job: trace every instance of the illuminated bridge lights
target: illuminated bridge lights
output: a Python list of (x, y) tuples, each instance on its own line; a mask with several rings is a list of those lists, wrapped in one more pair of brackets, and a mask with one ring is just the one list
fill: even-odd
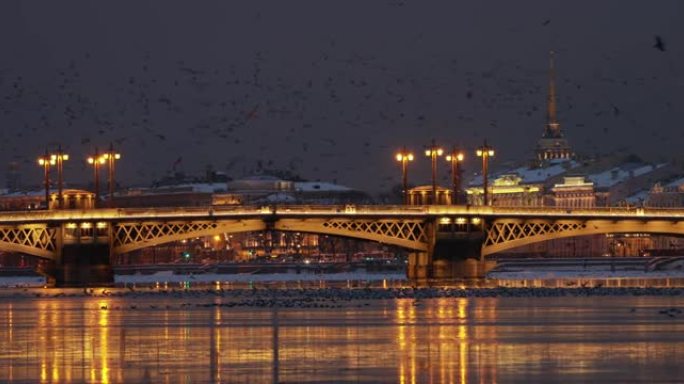
[(59, 251), (55, 246), (66, 236), (97, 236), (96, 242), (111, 240), (113, 254), (122, 253), (167, 242), (228, 233), (270, 230), (315, 233), (325, 235), (338, 235), (390, 244), (422, 252), (429, 251), (432, 224), (436, 224), (438, 230), (462, 231), (483, 228), (486, 239), (482, 249), (483, 255), (499, 252), (513, 247), (556, 238), (612, 233), (651, 233), (684, 234), (684, 209), (622, 208), (564, 209), (545, 207), (417, 206), (377, 205), (373, 206), (351, 205), (326, 206), (304, 205), (272, 206), (150, 208), (24, 211), (0, 213), (0, 250), (9, 249), (22, 251), (42, 257), (54, 257)]

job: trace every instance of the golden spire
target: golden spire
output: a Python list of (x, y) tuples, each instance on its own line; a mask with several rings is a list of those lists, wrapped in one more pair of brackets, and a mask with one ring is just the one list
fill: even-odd
[(562, 137), (559, 124), (557, 118), (556, 92), (555, 75), (555, 53), (552, 49), (550, 52), (549, 69), (549, 77), (547, 103), (547, 121), (543, 137), (550, 138), (558, 138)]

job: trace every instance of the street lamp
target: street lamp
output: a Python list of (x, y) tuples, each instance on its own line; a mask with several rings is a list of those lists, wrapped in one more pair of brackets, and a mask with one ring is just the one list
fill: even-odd
[(109, 151), (103, 154), (104, 159), (108, 164), (108, 178), (109, 200), (109, 205), (113, 207), (113, 202), (114, 196), (113, 198), (114, 188), (114, 179), (115, 161), (120, 159), (121, 155), (114, 151), (113, 144), (110, 144)]
[(450, 162), (451, 166), (451, 170), (453, 187), (453, 198), (452, 200), (455, 205), (459, 205), (459, 200), (461, 185), (461, 168), (460, 164), (464, 159), (464, 154), (458, 148), (454, 147), (451, 154), (446, 156), (446, 161)]
[(94, 170), (94, 183), (95, 197), (94, 206), (96, 209), (100, 200), (99, 185), (99, 170), (100, 166), (105, 164), (105, 159), (104, 155), (100, 155), (96, 147), (94, 155), (87, 158), (87, 162), (93, 166)]
[(396, 154), (396, 161), (401, 162), (402, 170), (402, 185), (403, 201), (405, 205), (409, 205), (408, 179), (407, 176), (407, 166), (408, 162), (413, 161), (414, 157), (413, 154), (407, 151), (405, 146), (401, 151)]
[(47, 149), (43, 157), (38, 158), (38, 164), (43, 167), (44, 171), (45, 200), (45, 209), (49, 209), (49, 190), (50, 186), (49, 173), (49, 166), (57, 164), (54, 158), (48, 154)]
[(477, 156), (482, 158), (482, 164), (483, 186), (483, 193), (484, 199), (483, 201), (485, 206), (489, 205), (488, 194), (488, 180), (487, 176), (488, 168), (488, 159), (494, 156), (494, 149), (488, 145), (485, 139), (483, 146), (479, 147), (476, 151)]
[(58, 174), (58, 205), (61, 210), (64, 205), (63, 190), (63, 162), (69, 160), (69, 155), (63, 152), (60, 145), (58, 149), (56, 154), (52, 154), (51, 157), (56, 163), (57, 170)]
[(432, 178), (432, 204), (437, 204), (437, 198), (436, 177), (437, 157), (442, 156), (443, 150), (436, 145), (434, 139), (433, 139), (430, 146), (425, 150), (425, 155), (431, 158)]

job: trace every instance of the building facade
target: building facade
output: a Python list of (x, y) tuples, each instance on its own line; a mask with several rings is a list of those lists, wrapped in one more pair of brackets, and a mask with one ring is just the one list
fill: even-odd
[(551, 190), (550, 201), (549, 205), (566, 208), (592, 208), (596, 206), (596, 196), (593, 183), (586, 180), (584, 176), (565, 176), (562, 183), (556, 184)]

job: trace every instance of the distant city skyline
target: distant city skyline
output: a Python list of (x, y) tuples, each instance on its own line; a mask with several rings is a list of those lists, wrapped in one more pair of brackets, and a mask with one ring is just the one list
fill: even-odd
[[(85, 160), (97, 146), (102, 150), (112, 142), (123, 156), (117, 167), (117, 178), (125, 185), (148, 185), (175, 167), (191, 175), (203, 174), (208, 164), (236, 179), (261, 167), (289, 170), (307, 179), (332, 181), (373, 193), (384, 192), (401, 183), (401, 173), (393, 155), (405, 145), (417, 155), (409, 170), (410, 184), (429, 184), (430, 170), (422, 150), (433, 138), (447, 150), (457, 144), (467, 148), (464, 166), (470, 174), (480, 169), (473, 151), (486, 138), (497, 151), (491, 165), (533, 159), (536, 142), (544, 131), (546, 110), (548, 51), (555, 50), (559, 123), (573, 150), (578, 154), (633, 153), (658, 162), (678, 157), (684, 138), (679, 117), (684, 100), (684, 52), (681, 39), (684, 34), (684, 5), (676, 1), (660, 2), (656, 8), (644, 2), (551, 2), (423, 3), (393, 0), (382, 3), (263, 2), (202, 4), (150, 1), (129, 4), (55, 3), (3, 3), (0, 8), (6, 20), (0, 23), (0, 41), (6, 52), (0, 64), (0, 157), (2, 186), (6, 181), (5, 167), (11, 162), (18, 162), (24, 185), (40, 185), (42, 179), (36, 158), (59, 144), (72, 156), (65, 164), (65, 181), (87, 185), (93, 174)], [(439, 162), (440, 183), (448, 185), (447, 162)]]

